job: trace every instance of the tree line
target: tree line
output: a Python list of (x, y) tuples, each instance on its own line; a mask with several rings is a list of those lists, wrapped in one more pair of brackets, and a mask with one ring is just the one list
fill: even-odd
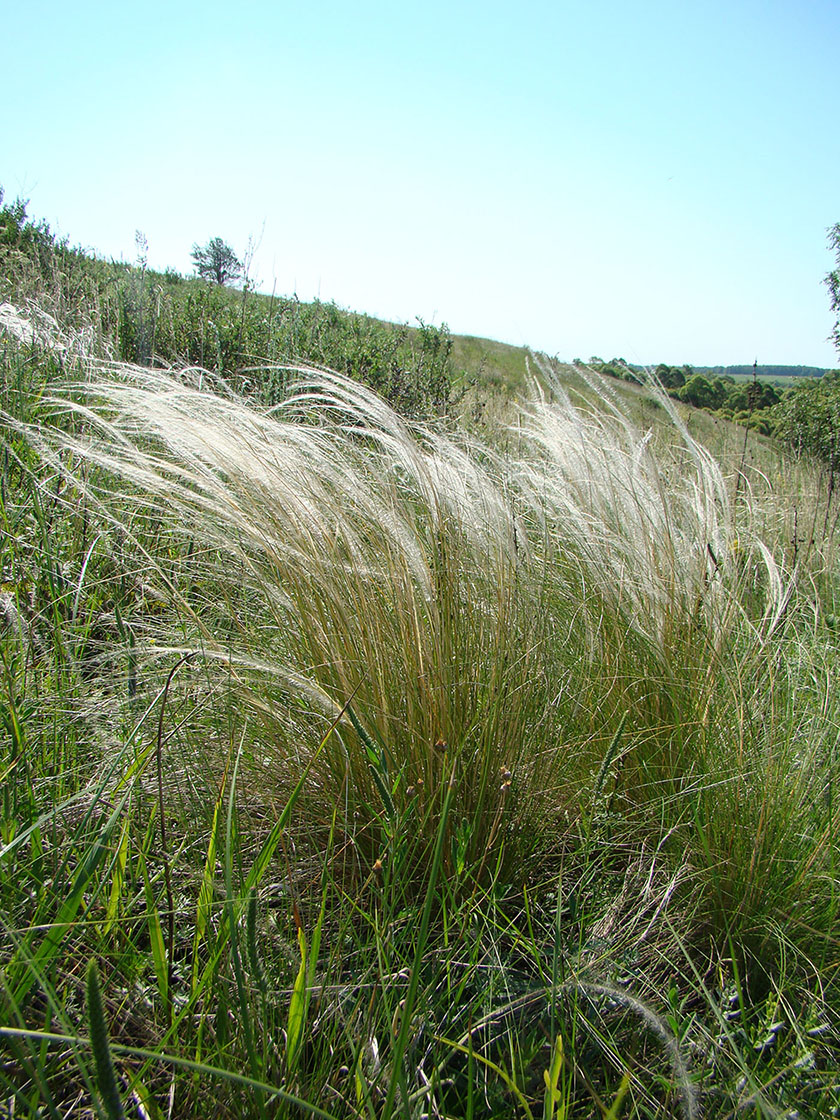
[[(755, 367), (752, 381), (739, 380), (727, 375), (708, 376), (689, 365), (678, 367), (662, 363), (654, 370), (656, 378), (669, 395), (689, 405), (704, 409), (778, 439), (796, 453), (812, 455), (822, 464), (829, 476), (829, 497), (833, 494), (840, 479), (840, 370), (823, 372), (819, 377), (803, 376), (791, 387), (780, 390), (770, 382), (759, 378)], [(840, 356), (840, 222), (828, 229), (828, 245), (835, 255), (835, 266), (823, 279), (829, 293), (830, 308), (835, 318), (830, 337)], [(641, 383), (645, 378), (645, 372), (618, 357), (608, 361), (593, 357), (588, 363), (605, 375)]]

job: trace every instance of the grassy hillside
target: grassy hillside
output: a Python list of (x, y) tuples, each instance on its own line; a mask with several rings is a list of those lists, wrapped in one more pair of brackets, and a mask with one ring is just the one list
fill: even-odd
[[(47, 227), (29, 222), (22, 207), (3, 207), (0, 193), (0, 298), (21, 307), (34, 298), (41, 310), (53, 314), (64, 328), (86, 332), (89, 348), (98, 354), (142, 365), (198, 365), (221, 375), (229, 384), (270, 405), (284, 395), (283, 375), (266, 366), (306, 362), (331, 368), (369, 384), (404, 414), (423, 418), (446, 413), (449, 403), (453, 373), (450, 357), (451, 339), (447, 330), (420, 323), (412, 329), (341, 310), (331, 304), (304, 304), (296, 298), (266, 296), (247, 289), (234, 290), (172, 272), (155, 273), (141, 262), (136, 266), (100, 261), (56, 241)], [(250, 375), (255, 366), (263, 371), (258, 379)]]
[[(19, 309), (0, 329), (0, 1040), (0, 1097), (9, 1116), (192, 1117), (820, 1117), (840, 1115), (838, 970), (838, 571), (833, 499), (816, 465), (787, 458), (771, 440), (647, 389), (479, 340), (394, 328), (318, 305), (308, 308), (89, 261), (18, 226), (2, 250), (2, 295)], [(215, 368), (158, 367), (166, 361), (202, 342)], [(303, 341), (333, 356), (340, 372), (302, 368)], [(253, 362), (268, 338), (295, 371)], [(127, 344), (149, 347), (125, 363)]]

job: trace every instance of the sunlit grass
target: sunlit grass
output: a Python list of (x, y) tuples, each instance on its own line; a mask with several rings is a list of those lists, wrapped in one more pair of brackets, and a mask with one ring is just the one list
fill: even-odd
[(69, 385), (43, 387), (19, 351), (6, 366), (2, 565), (3, 841), (2, 845), (4, 1093), (22, 1115), (63, 1115), (74, 1099), (116, 1108), (86, 1040), (103, 1027), (84, 971), (94, 957), (123, 1106), (179, 1115), (241, 1115), (591, 1115), (692, 1115), (749, 1106), (768, 1116), (803, 1098), (816, 1116), (834, 1109), (837, 713), (833, 675), (837, 645), (820, 589), (834, 578), (831, 536), (789, 542), (790, 509), (810, 501), (767, 459), (740, 488), (662, 395), (645, 407), (591, 379), (573, 396), (544, 368), (538, 394), (492, 436), (409, 423), (368, 389), (325, 371), (284, 371), (288, 397), (268, 412), (237, 398), (205, 373), (168, 373), (90, 361)]

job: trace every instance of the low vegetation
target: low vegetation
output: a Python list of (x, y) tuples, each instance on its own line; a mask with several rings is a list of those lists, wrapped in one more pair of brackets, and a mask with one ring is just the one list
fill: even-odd
[[(231, 386), (266, 405), (282, 399), (286, 391), (284, 375), (268, 366), (304, 361), (337, 371), (371, 386), (401, 413), (425, 419), (447, 413), (455, 374), (450, 359), (452, 339), (446, 326), (437, 327), (421, 322), (414, 328), (383, 323), (366, 315), (343, 312), (333, 304), (304, 304), (295, 297), (271, 297), (254, 293), (247, 280), (239, 291), (207, 279), (188, 279), (175, 272), (158, 273), (146, 268), (146, 240), (138, 232), (138, 258), (135, 266), (98, 260), (57, 240), (45, 224), (29, 221), (22, 202), (4, 206), (0, 191), (0, 277), (4, 277), (2, 297), (22, 306), (33, 299), (40, 310), (49, 310), (64, 327), (85, 330), (90, 351), (144, 366), (195, 365), (219, 374)], [(209, 265), (196, 245), (200, 274), (213, 277), (212, 254)], [(218, 263), (224, 276), (225, 259)]]
[[(10, 1116), (617, 1117), (840, 1116), (838, 969), (838, 613), (832, 488), (802, 440), (797, 454), (646, 388), (532, 358), (530, 395), (494, 409), (490, 390), (438, 378), (446, 334), (359, 326), (414, 353), (410, 400), (400, 379), (351, 378), (355, 316), (323, 338), (348, 342), (337, 372), (300, 363), (163, 367), (157, 343), (129, 363), (119, 357), (125, 332), (106, 266), (51, 242), (41, 253), (37, 234), (4, 256), (5, 298), (16, 300), (0, 331), (3, 478), (0, 493), (0, 1100)], [(251, 295), (218, 291), (229, 307), (250, 313)], [(462, 424), (453, 416), (459, 393), (473, 390)], [(149, 279), (125, 269), (124, 291)]]

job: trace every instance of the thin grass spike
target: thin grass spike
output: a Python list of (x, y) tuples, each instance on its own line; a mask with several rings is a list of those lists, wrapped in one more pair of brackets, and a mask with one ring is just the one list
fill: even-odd
[(109, 1120), (125, 1120), (125, 1115), (111, 1055), (107, 1025), (103, 1008), (97, 968), (95, 960), (91, 959), (88, 964), (86, 976), (86, 992), (91, 1044), (95, 1062), (97, 1085), (108, 1116)]

